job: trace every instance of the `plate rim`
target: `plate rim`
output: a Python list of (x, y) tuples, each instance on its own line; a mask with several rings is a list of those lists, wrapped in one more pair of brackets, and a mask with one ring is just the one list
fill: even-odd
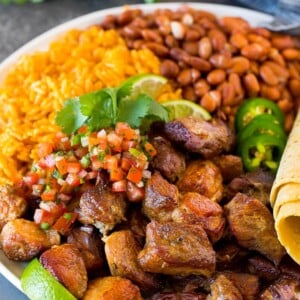
[[(47, 30), (43, 33), (30, 40), (14, 51), (1, 62), (0, 63), (0, 83), (3, 81), (7, 73), (14, 65), (22, 55), (32, 53), (35, 51), (39, 51), (46, 50), (50, 43), (69, 30), (74, 28), (83, 29), (97, 23), (96, 21), (98, 18), (98, 24), (107, 14), (117, 14), (128, 8), (140, 8), (147, 13), (159, 8), (168, 8), (175, 9), (184, 6), (189, 6), (193, 8), (206, 10), (212, 12), (217, 15), (239, 16), (244, 18), (244, 13), (249, 18), (245, 18), (251, 25), (258, 25), (256, 18), (266, 21), (274, 19), (271, 15), (251, 9), (227, 4), (195, 2), (160, 2), (162, 3), (142, 4), (133, 4), (125, 5), (102, 9), (78, 16), (62, 23)], [(0, 250), (0, 273), (11, 283), (23, 293), (20, 282), (20, 278), (15, 274), (23, 272), (14, 272), (7, 266), (13, 264), (17, 268), (24, 268), (25, 263), (17, 262), (9, 260), (4, 254), (2, 250)]]

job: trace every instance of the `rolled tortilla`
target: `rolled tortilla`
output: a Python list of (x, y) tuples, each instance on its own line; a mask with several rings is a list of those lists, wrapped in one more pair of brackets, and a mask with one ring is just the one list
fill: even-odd
[(275, 222), (275, 226), (279, 240), (293, 259), (300, 264), (300, 111), (295, 120), (294, 125), (288, 139), (286, 147), (282, 156), (278, 171), (273, 185), (271, 191), (270, 198), (270, 202), (273, 208), (273, 214)]

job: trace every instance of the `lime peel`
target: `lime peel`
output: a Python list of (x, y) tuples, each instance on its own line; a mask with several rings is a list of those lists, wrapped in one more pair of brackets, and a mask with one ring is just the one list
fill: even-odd
[(211, 116), (209, 112), (201, 106), (189, 100), (181, 99), (177, 99), (179, 100), (172, 100), (161, 102), (161, 106), (162, 105), (169, 110), (169, 116), (170, 120), (172, 120), (190, 116), (198, 117), (203, 119), (207, 121), (211, 119)]
[(29, 262), (23, 271), (21, 278), (21, 286), (24, 293), (28, 296), (30, 300), (76, 300), (76, 298), (60, 283), (44, 268), (37, 258), (35, 258)]
[(159, 96), (163, 87), (167, 83), (168, 79), (160, 75), (152, 74), (139, 74), (131, 77), (122, 84), (119, 88), (118, 95), (121, 98), (128, 97), (131, 99), (135, 99), (140, 93), (145, 94), (155, 99)]

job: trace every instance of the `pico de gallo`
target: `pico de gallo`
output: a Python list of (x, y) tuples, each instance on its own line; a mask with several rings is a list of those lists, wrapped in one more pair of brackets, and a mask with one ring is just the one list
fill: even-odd
[(100, 130), (92, 133), (85, 125), (80, 128), (74, 134), (68, 135), (61, 132), (57, 133), (54, 141), (40, 144), (38, 151), (39, 160), (33, 163), (31, 171), (23, 177), (22, 184), (27, 186), (30, 190), (31, 195), (40, 197), (41, 201), (34, 213), (34, 220), (43, 229), (54, 228), (63, 235), (67, 233), (78, 216), (77, 212), (68, 210), (68, 202), (72, 199), (73, 195), (85, 186), (95, 181), (100, 171), (107, 172), (112, 191), (117, 193), (122, 192), (126, 193), (134, 188), (135, 193), (130, 192), (127, 196), (129, 200), (134, 202), (141, 201), (144, 196), (144, 181), (152, 175), (148, 168), (149, 162), (156, 154), (156, 150), (146, 137), (140, 134), (139, 129), (134, 129), (124, 122), (118, 122), (114, 128)]

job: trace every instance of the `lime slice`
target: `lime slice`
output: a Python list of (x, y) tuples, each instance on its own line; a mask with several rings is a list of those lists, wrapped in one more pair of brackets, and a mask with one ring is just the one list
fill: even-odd
[(189, 116), (192, 116), (201, 118), (205, 120), (210, 120), (211, 116), (209, 112), (204, 109), (203, 107), (188, 100), (178, 99), (180, 100), (173, 100), (162, 102), (161, 103), (163, 106), (167, 108), (169, 112), (169, 116), (170, 120), (172, 120)]
[(76, 300), (76, 298), (61, 284), (43, 267), (37, 258), (35, 258), (26, 266), (21, 276), (21, 286), (24, 292), (29, 298), (31, 300)]
[(132, 76), (121, 85), (118, 92), (118, 97), (121, 98), (128, 97), (134, 99), (140, 94), (145, 94), (155, 99), (159, 96), (163, 87), (167, 82), (166, 78), (158, 75), (152, 74), (137, 74), (139, 75)]

